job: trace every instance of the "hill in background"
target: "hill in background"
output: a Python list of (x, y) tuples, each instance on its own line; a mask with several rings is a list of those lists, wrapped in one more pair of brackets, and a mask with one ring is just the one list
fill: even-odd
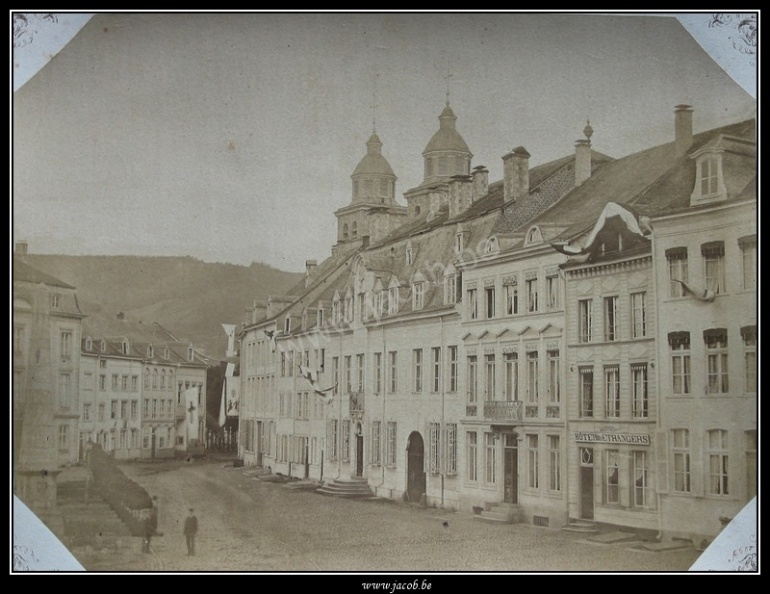
[(215, 360), (224, 359), (227, 341), (221, 323), (239, 325), (250, 318), (247, 310), (255, 299), (265, 300), (270, 294), (283, 294), (303, 277), (301, 273), (288, 273), (260, 263), (253, 263), (249, 266), (206, 262), (190, 257), (99, 256), (77, 256), (28, 254), (24, 258), (30, 265), (76, 287), (81, 309), (96, 322), (101, 316), (116, 316), (120, 311), (129, 320), (160, 323), (180, 339), (191, 341), (201, 353)]

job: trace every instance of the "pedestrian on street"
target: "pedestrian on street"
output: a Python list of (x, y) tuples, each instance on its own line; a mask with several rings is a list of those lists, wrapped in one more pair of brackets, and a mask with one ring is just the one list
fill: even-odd
[(189, 513), (185, 521), (184, 528), (184, 533), (186, 540), (188, 552), (188, 556), (191, 556), (195, 554), (195, 539), (198, 528), (198, 521), (193, 508), (189, 508)]

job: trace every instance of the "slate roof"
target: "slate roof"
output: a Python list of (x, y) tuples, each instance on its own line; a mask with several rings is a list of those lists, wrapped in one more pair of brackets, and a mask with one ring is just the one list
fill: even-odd
[[(157, 322), (144, 322), (122, 319), (114, 314), (108, 314), (96, 308), (83, 321), (81, 349), (82, 354), (117, 356), (147, 360), (148, 347), (153, 346), (153, 358), (148, 358), (160, 364), (187, 364), (204, 363), (196, 352), (192, 362), (187, 359), (187, 350), (190, 342), (177, 337)], [(127, 354), (123, 353), (122, 345), (124, 340), (128, 341), (129, 349)], [(92, 348), (88, 350), (85, 343), (89, 337), (92, 342)], [(100, 349), (102, 339), (106, 344), (105, 352)], [(166, 347), (169, 352), (169, 358), (164, 357)]]
[[(604, 164), (584, 183), (571, 191), (547, 210), (525, 223), (527, 227), (535, 224), (560, 222), (566, 227), (559, 237), (564, 239), (575, 236), (592, 227), (606, 204), (612, 202), (629, 206), (638, 214), (650, 216), (689, 208), (690, 195), (695, 182), (695, 161), (689, 156), (722, 134), (754, 140), (756, 122), (752, 119), (714, 129), (694, 135), (692, 147), (684, 154), (678, 156), (673, 142), (650, 148)], [(737, 183), (750, 184), (756, 169), (756, 159), (748, 159), (736, 169), (732, 168), (724, 174), (737, 177)]]
[(75, 287), (64, 282), (59, 279), (54, 277), (35, 268), (19, 257), (13, 256), (12, 275), (13, 281), (26, 282), (36, 284), (44, 284), (48, 286), (69, 289), (75, 289)]

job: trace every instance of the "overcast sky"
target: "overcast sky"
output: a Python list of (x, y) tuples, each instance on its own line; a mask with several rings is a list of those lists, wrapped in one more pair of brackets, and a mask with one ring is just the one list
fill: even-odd
[(590, 116), (593, 148), (616, 158), (673, 139), (673, 107), (681, 102), (693, 105), (695, 132), (753, 116), (754, 100), (717, 66), (674, 18), (633, 16), (498, 14), (291, 15), (287, 14), (111, 14), (94, 16), (62, 51), (13, 95), (14, 155), (13, 238), (28, 240), (32, 253), (189, 255), (208, 261), (241, 263), (262, 261), (286, 270), (302, 270), (305, 260), (326, 258), (337, 235), (334, 211), (351, 201), (351, 173), (365, 152), (365, 143), (372, 130), (375, 78), (377, 93), (376, 127), (386, 156), (398, 177), (397, 196), (422, 182), (422, 151), (436, 129), (446, 98), (447, 76), (458, 128), (474, 155), (472, 165), (487, 165), (491, 181), (502, 178), (502, 155), (519, 144), (528, 148), (533, 166), (571, 153)]

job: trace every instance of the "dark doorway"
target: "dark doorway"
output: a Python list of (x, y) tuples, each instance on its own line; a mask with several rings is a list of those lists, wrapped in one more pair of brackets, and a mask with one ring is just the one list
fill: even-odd
[(504, 434), (504, 502), (509, 503), (518, 503), (518, 447), (517, 434)]
[(356, 467), (355, 472), (357, 477), (363, 477), (364, 459), (364, 441), (363, 436), (359, 433), (356, 437)]
[(593, 449), (581, 447), (579, 450), (580, 454), (580, 517), (584, 519), (593, 519), (594, 515), (594, 479), (593, 456)]
[(407, 446), (407, 492), (408, 500), (414, 502), (419, 502), (426, 489), (426, 478), (424, 470), (424, 444), (423, 439), (419, 432), (414, 431), (409, 435)]

